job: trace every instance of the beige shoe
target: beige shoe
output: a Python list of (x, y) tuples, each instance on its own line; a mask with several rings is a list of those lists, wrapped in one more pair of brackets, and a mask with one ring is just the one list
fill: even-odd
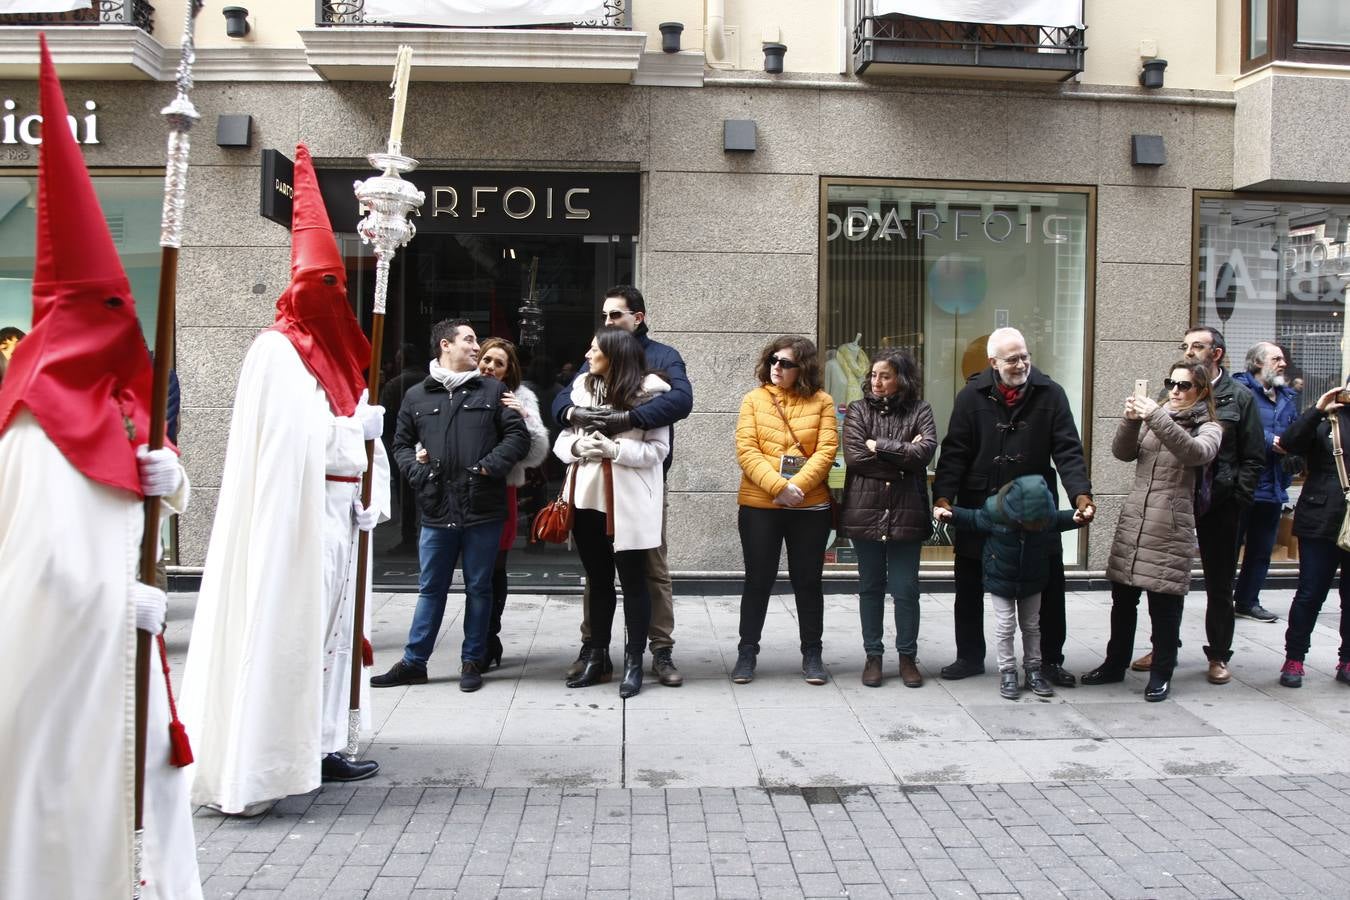
[(1146, 672), (1151, 671), (1153, 656), (1152, 650), (1132, 662), (1130, 667), (1133, 671)]
[(1210, 660), (1208, 666), (1208, 679), (1210, 683), (1219, 685), (1228, 683), (1231, 679), (1231, 672), (1225, 662), (1217, 660)]

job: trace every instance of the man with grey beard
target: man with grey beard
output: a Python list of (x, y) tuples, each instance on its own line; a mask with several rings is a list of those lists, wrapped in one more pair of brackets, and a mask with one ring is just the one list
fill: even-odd
[(1265, 458), (1252, 503), (1243, 514), (1239, 534), (1239, 544), (1245, 543), (1242, 566), (1234, 592), (1234, 615), (1269, 623), (1276, 621), (1278, 617), (1261, 606), (1259, 595), (1267, 574), (1283, 508), (1288, 500), (1287, 489), (1292, 478), (1284, 465), (1285, 450), (1280, 446), (1280, 436), (1298, 415), (1298, 399), (1296, 393), (1285, 385), (1284, 373), (1288, 363), (1282, 348), (1271, 342), (1258, 342), (1246, 352), (1245, 371), (1232, 377), (1250, 390), (1263, 427)]

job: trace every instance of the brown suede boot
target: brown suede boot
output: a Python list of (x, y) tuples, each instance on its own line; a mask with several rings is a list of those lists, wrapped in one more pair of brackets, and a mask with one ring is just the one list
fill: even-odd
[(899, 658), (899, 673), (903, 683), (906, 687), (915, 688), (921, 687), (925, 681), (915, 662), (914, 657), (902, 654)]
[(878, 655), (867, 655), (861, 678), (862, 684), (869, 687), (880, 687), (883, 681), (882, 664), (882, 657)]

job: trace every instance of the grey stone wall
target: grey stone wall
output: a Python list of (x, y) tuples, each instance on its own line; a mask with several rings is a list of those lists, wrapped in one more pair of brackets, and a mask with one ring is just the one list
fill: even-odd
[(1236, 187), (1246, 189), (1346, 193), (1350, 180), (1350, 136), (1339, 126), (1335, 113), (1350, 104), (1350, 80), (1306, 75), (1270, 75), (1235, 92), (1237, 133), (1241, 135), (1234, 161)]
[[(903, 83), (864, 90), (726, 87), (682, 89), (571, 85), (418, 84), (411, 92), (404, 147), (426, 166), (639, 169), (644, 173), (640, 270), (655, 334), (683, 351), (695, 386), (696, 412), (682, 425), (670, 485), (670, 564), (677, 571), (735, 571), (741, 564), (735, 525), (736, 465), (732, 446), (735, 417), (759, 347), (774, 333), (817, 331), (820, 177), (859, 176), (1098, 185), (1092, 380), (1084, 430), (1103, 514), (1089, 536), (1089, 567), (1101, 568), (1128, 469), (1109, 459), (1109, 438), (1119, 406), (1137, 376), (1159, 379), (1189, 318), (1191, 190), (1232, 188), (1233, 111), (1173, 104), (1067, 100), (1052, 89), (1001, 85), (942, 87)], [(216, 114), (252, 113), (255, 147), (289, 148), (303, 136), (319, 161), (358, 161), (382, 143), (388, 119), (387, 88), (375, 83), (320, 84), (198, 84), (194, 97), (204, 116), (194, 143), (190, 210), (179, 291), (179, 370), (185, 398), (181, 445), (195, 487), (193, 505), (180, 526), (182, 563), (202, 564), (219, 481), (236, 372), (251, 338), (271, 320), (273, 304), (287, 277), (288, 245), (286, 230), (258, 218), (258, 150), (224, 150), (213, 145)], [(160, 167), (164, 130), (154, 112), (168, 99), (168, 85), (71, 83), (68, 94), (99, 100), (103, 145), (86, 149), (90, 165)], [(1163, 134), (1171, 162), (1159, 170), (1135, 169), (1129, 164), (1129, 136), (1141, 132)], [(754, 154), (727, 154), (720, 149), (723, 118), (750, 118), (758, 124), (759, 148)], [(3, 93), (34, 109), (35, 84), (0, 84)]]

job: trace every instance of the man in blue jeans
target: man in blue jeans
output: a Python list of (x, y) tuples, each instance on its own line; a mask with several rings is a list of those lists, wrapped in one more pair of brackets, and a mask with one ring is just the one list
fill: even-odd
[(1284, 505), (1288, 500), (1287, 489), (1293, 477), (1284, 467), (1285, 450), (1280, 446), (1280, 436), (1298, 416), (1298, 398), (1293, 390), (1285, 386), (1286, 359), (1281, 347), (1269, 342), (1259, 342), (1249, 349), (1246, 358), (1246, 370), (1233, 376), (1234, 380), (1250, 390), (1262, 424), (1266, 457), (1252, 503), (1242, 515), (1238, 544), (1244, 547), (1242, 565), (1234, 593), (1234, 613), (1236, 617), (1268, 622), (1276, 622), (1277, 616), (1264, 608), (1259, 601), (1259, 593), (1266, 579)]
[(477, 367), (479, 348), (474, 331), (466, 318), (438, 322), (432, 329), (432, 342), (438, 353), (427, 378), (407, 391), (398, 414), (393, 453), (400, 471), (415, 495), (423, 519), (419, 540), (419, 595), (403, 658), (386, 673), (370, 680), (374, 688), (427, 683), (427, 665), (442, 621), (454, 568), (459, 560), (465, 581), (466, 603), (459, 689), (473, 692), (482, 686), (481, 661), (485, 655), (492, 603), (492, 571), (507, 509), (505, 476), (525, 456), (531, 442), (522, 416), (500, 402), (507, 389), (499, 379), (480, 377)]

